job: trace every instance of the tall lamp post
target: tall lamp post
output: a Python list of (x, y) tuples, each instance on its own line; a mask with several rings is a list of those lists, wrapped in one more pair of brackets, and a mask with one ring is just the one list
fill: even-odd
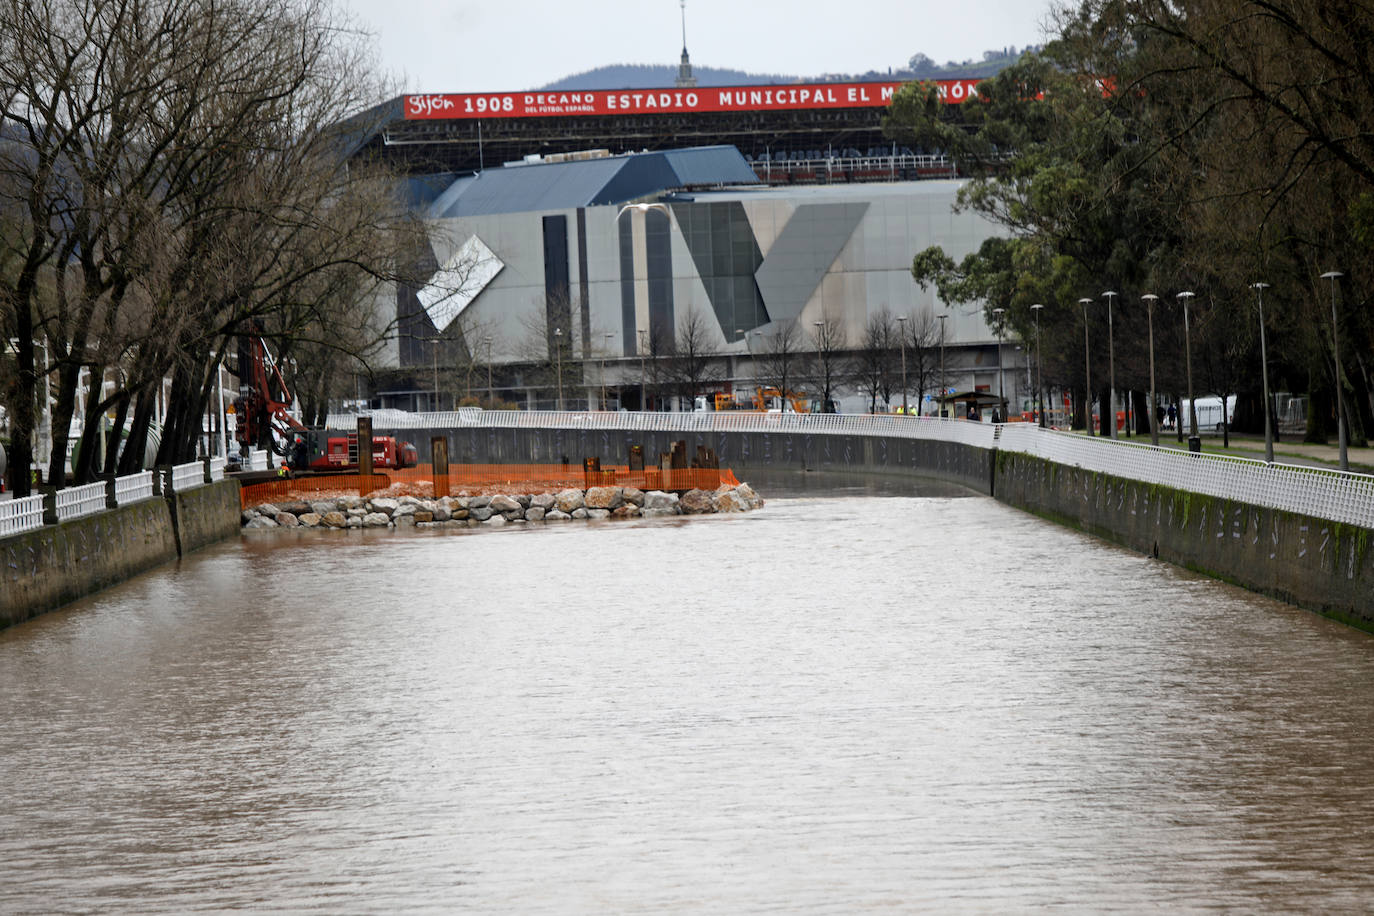
[(562, 338), (563, 332), (561, 327), (554, 330), (555, 342), (555, 355), (556, 389), (557, 394), (556, 409), (562, 411), (563, 405), (562, 352)]
[(487, 360), (486, 358), (488, 381), (487, 391), (488, 397), (488, 409), (492, 408), (494, 404), (494, 391), (492, 377), (492, 338), (489, 336), (482, 338), (487, 352)]
[(1001, 307), (992, 309), (997, 327), (997, 369), (998, 373), (1000, 408), (1001, 418), (1004, 422), (1007, 407), (1004, 388), (1004, 371), (1002, 355), (1002, 347), (1005, 309)]
[(439, 399), (440, 395), (439, 391), (438, 372), (438, 347), (440, 338), (437, 336), (431, 338), (433, 361), (433, 380), (435, 395), (435, 403), (433, 408), (436, 413), (439, 409)]
[(1196, 295), (1189, 290), (1176, 294), (1176, 298), (1181, 301), (1183, 307), (1185, 334), (1185, 357), (1189, 406), (1189, 451), (1199, 452), (1201, 448), (1200, 438), (1198, 434), (1196, 412), (1191, 366), (1191, 352), (1188, 309), (1188, 301)]
[(646, 380), (650, 377), (644, 374), (644, 350), (649, 349), (646, 342), (649, 337), (649, 332), (640, 327), (638, 332), (639, 340), (639, 411), (647, 411), (649, 407), (649, 384)]
[(1156, 399), (1156, 384), (1154, 354), (1152, 314), (1154, 305), (1159, 297), (1151, 292), (1140, 296), (1147, 306), (1147, 318), (1149, 346), (1150, 388), (1148, 409), (1152, 444), (1156, 448), (1159, 444)]
[(1109, 393), (1107, 409), (1108, 433), (1110, 438), (1117, 439), (1117, 428), (1115, 412), (1114, 343), (1112, 311), (1113, 300), (1118, 294), (1114, 291), (1109, 290), (1101, 294), (1107, 299), (1108, 311), (1109, 339)]
[(1341, 471), (1348, 471), (1349, 467), (1347, 450), (1348, 436), (1343, 400), (1343, 387), (1338, 334), (1338, 326), (1336, 306), (1336, 281), (1344, 275), (1342, 272), (1333, 270), (1322, 274), (1321, 277), (1331, 281), (1331, 294), (1333, 330), (1333, 353), (1335, 373), (1338, 423), (1339, 460)]
[(1047, 426), (1044, 411), (1044, 394), (1042, 380), (1042, 370), (1040, 324), (1040, 313), (1045, 305), (1037, 303), (1030, 306), (1035, 317), (1036, 359), (1036, 392), (1038, 425), (1042, 428)]
[(906, 323), (909, 317), (904, 315), (896, 318), (899, 325), (900, 346), (901, 354), (902, 386), (902, 413), (905, 417), (908, 411), (907, 390), (907, 374), (906, 369), (905, 346), (906, 340), (905, 333)]
[[(940, 323), (940, 375), (941, 399), (947, 394), (947, 378), (945, 372), (945, 321), (948, 316), (948, 313), (943, 313), (938, 316)], [(945, 417), (945, 406), (943, 400), (940, 403), (940, 413), (941, 417)]]
[(1262, 386), (1264, 402), (1265, 436), (1265, 461), (1272, 464), (1274, 460), (1273, 443), (1273, 431), (1271, 417), (1272, 408), (1267, 371), (1267, 357), (1265, 324), (1263, 306), (1263, 290), (1271, 285), (1261, 281), (1250, 285), (1256, 290), (1258, 308), (1261, 351), (1262, 373)]
[(605, 342), (601, 356), (601, 370), (600, 374), (601, 386), (601, 410), (607, 410), (608, 404), (606, 395), (605, 370), (606, 353), (610, 346), (614, 335), (610, 333), (603, 334)]
[(1094, 301), (1090, 298), (1085, 297), (1078, 300), (1083, 309), (1085, 337), (1085, 425), (1088, 436), (1096, 435), (1093, 427), (1091, 411), (1092, 403), (1092, 397), (1090, 367), (1090, 353), (1088, 323), (1088, 306)]

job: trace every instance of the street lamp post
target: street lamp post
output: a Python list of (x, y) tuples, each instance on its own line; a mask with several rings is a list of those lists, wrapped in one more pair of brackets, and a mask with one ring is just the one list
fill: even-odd
[(1109, 290), (1101, 294), (1107, 299), (1108, 309), (1109, 341), (1109, 393), (1107, 409), (1108, 436), (1114, 440), (1117, 436), (1117, 431), (1115, 411), (1114, 350), (1114, 343), (1112, 309), (1113, 300), (1117, 293)]
[[(947, 378), (945, 372), (945, 321), (948, 316), (947, 313), (943, 313), (938, 316), (940, 323), (940, 375), (941, 399), (947, 394)], [(940, 402), (940, 413), (941, 417), (945, 417), (945, 406), (942, 399)]]
[(609, 348), (614, 335), (610, 333), (604, 334), (605, 344), (601, 356), (601, 370), (600, 374), (601, 386), (601, 410), (607, 410), (608, 404), (606, 395), (605, 372), (605, 366), (606, 352)]
[(1159, 297), (1154, 294), (1145, 294), (1141, 297), (1147, 306), (1147, 319), (1149, 344), (1150, 387), (1148, 408), (1152, 445), (1157, 447), (1159, 443), (1156, 400), (1156, 386), (1154, 355), (1152, 314), (1153, 306)]
[(1004, 372), (1002, 356), (1002, 347), (1004, 323), (1002, 318), (1005, 313), (1005, 308), (998, 307), (993, 309), (993, 312), (997, 326), (997, 336), (998, 340), (997, 351), (997, 365), (999, 388), (999, 398), (1001, 402), (1001, 419), (1005, 421), (1006, 405), (1004, 386)]
[(561, 341), (563, 332), (561, 327), (554, 330), (555, 344), (556, 399), (556, 409), (560, 411), (563, 410), (563, 385), (561, 365), (562, 361), (561, 357), (562, 353)]
[(438, 367), (437, 363), (438, 351), (438, 346), (440, 339), (438, 336), (431, 338), (433, 361), (433, 379), (435, 404), (433, 409), (437, 412), (439, 409), (439, 396)]
[(492, 338), (488, 336), (483, 338), (487, 353), (487, 357), (486, 361), (487, 365), (488, 385), (488, 410), (494, 406), (494, 391), (492, 377)]
[(1191, 366), (1191, 352), (1188, 307), (1188, 301), (1196, 295), (1190, 291), (1186, 291), (1176, 294), (1176, 298), (1182, 302), (1184, 315), (1186, 368), (1189, 405), (1189, 451), (1199, 452), (1201, 447), (1197, 426), (1196, 409), (1193, 386)]
[(1272, 409), (1267, 370), (1267, 359), (1266, 336), (1263, 306), (1263, 290), (1271, 285), (1262, 281), (1251, 284), (1256, 291), (1259, 317), (1262, 371), (1262, 386), (1264, 402), (1265, 436), (1265, 461), (1272, 464), (1274, 460), (1273, 441), (1273, 431), (1271, 417)]
[(645, 357), (647, 330), (640, 328), (637, 333), (641, 366), (641, 398), (640, 411), (643, 412), (647, 410), (647, 386), (645, 364)]
[(1084, 319), (1085, 341), (1085, 425), (1088, 436), (1096, 435), (1093, 427), (1091, 411), (1092, 401), (1090, 366), (1090, 355), (1088, 321), (1088, 306), (1094, 301), (1090, 298), (1085, 297), (1078, 300), (1082, 307)]
[(1339, 463), (1341, 471), (1348, 471), (1349, 467), (1347, 450), (1348, 436), (1343, 400), (1343, 387), (1338, 334), (1338, 326), (1336, 306), (1336, 281), (1343, 276), (1342, 272), (1333, 270), (1322, 274), (1321, 277), (1331, 281), (1331, 294), (1333, 330), (1333, 354), (1335, 373), (1338, 425)]
[(1038, 425), (1043, 429), (1047, 425), (1044, 412), (1044, 394), (1042, 380), (1042, 370), (1040, 324), (1040, 311), (1045, 307), (1038, 303), (1031, 306), (1035, 319), (1036, 351), (1036, 390)]
[(899, 327), (901, 358), (902, 380), (902, 413), (905, 417), (908, 411), (907, 390), (907, 380), (905, 350), (906, 337), (905, 336), (905, 329), (908, 316), (897, 316)]

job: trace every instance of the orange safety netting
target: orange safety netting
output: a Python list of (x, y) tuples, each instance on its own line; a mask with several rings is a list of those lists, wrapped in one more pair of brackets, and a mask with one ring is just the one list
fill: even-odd
[(515, 495), (554, 491), (566, 488), (584, 489), (593, 486), (624, 486), (647, 490), (713, 490), (722, 485), (739, 486), (739, 482), (730, 469), (696, 468), (664, 470), (654, 467), (632, 471), (626, 466), (603, 466), (598, 470), (585, 471), (574, 465), (546, 465), (475, 464), (471, 465), (450, 465), (447, 476), (436, 480), (430, 464), (406, 469), (385, 469), (366, 478), (358, 474), (307, 476), (247, 484), (241, 488), (241, 507), (292, 500), (310, 500), (350, 495), (369, 496), (413, 496), (419, 498), (503, 493)]

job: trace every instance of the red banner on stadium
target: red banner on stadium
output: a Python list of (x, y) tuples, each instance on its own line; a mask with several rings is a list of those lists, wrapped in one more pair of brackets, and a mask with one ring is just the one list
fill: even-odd
[[(685, 89), (604, 90), (506, 93), (405, 95), (404, 99), (404, 119), (448, 119), (558, 117), (629, 114), (806, 110), (888, 106), (902, 82), (863, 82), (723, 87), (700, 87)], [(936, 81), (946, 102), (961, 103), (972, 95), (978, 80)]]

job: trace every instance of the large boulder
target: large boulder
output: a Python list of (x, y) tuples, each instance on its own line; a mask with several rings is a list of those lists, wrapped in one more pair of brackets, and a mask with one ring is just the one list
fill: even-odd
[(555, 508), (557, 503), (556, 496), (551, 493), (540, 493), (532, 496), (530, 502), (530, 508), (538, 508), (546, 512), (551, 509)]
[(611, 514), (611, 510), (600, 508), (588, 508), (580, 511), (586, 511), (586, 517), (590, 520), (603, 520), (609, 518)]
[(400, 504), (398, 500), (390, 498), (379, 497), (370, 500), (370, 505), (371, 513), (384, 513), (389, 517), (399, 508)]
[(468, 518), (477, 522), (484, 522), (493, 517), (493, 510), (485, 505), (481, 507), (473, 507), (468, 510)]
[(589, 510), (584, 507), (578, 507), (569, 514), (572, 519), (585, 519), (589, 518)]
[(336, 510), (324, 514), (321, 519), (322, 524), (327, 527), (334, 528), (346, 528), (348, 525), (348, 517), (343, 513)]
[(750, 510), (747, 503), (734, 488), (719, 490), (714, 495), (713, 501), (716, 512), (744, 512)]
[(406, 527), (414, 527), (417, 521), (414, 507), (408, 507), (413, 511), (398, 514), (393, 516), (392, 520), (397, 528)]
[(587, 488), (583, 502), (589, 510), (595, 509), (602, 510), (612, 510), (624, 504), (622, 488), (613, 486)]
[(419, 508), (418, 504), (413, 501), (408, 503), (401, 503), (391, 514), (392, 520), (397, 520), (401, 517), (406, 516), (414, 516)]
[(501, 527), (507, 525), (508, 521), (503, 515), (497, 514), (493, 514), (481, 523), (488, 527)]
[(244, 527), (247, 529), (258, 529), (275, 528), (279, 527), (276, 521), (266, 516), (258, 515), (247, 522)]
[(641, 517), (642, 511), (640, 507), (633, 504), (628, 503), (612, 510), (611, 516), (618, 519), (629, 518), (636, 518)]
[(259, 505), (256, 509), (257, 513), (268, 518), (274, 518), (282, 510), (273, 504), (268, 503)]
[(308, 503), (298, 500), (294, 500), (290, 502), (279, 504), (279, 511), (298, 516), (311, 512), (312, 508)]
[(541, 507), (531, 505), (525, 512), (526, 521), (535, 522), (543, 521), (547, 511)]
[(311, 511), (322, 517), (339, 508), (338, 502), (333, 500), (319, 500), (310, 502)]
[(683, 494), (679, 501), (679, 506), (683, 514), (708, 514), (716, 512), (713, 492), (697, 489), (692, 489)]
[(442, 504), (437, 504), (431, 512), (432, 520), (436, 522), (444, 522), (453, 519), (453, 514), (450, 508)]
[(570, 515), (575, 511), (585, 506), (584, 495), (581, 490), (569, 488), (559, 491), (556, 495), (555, 500), (557, 509)]
[(506, 495), (497, 495), (492, 497), (489, 504), (489, 508), (494, 512), (505, 515), (509, 513), (520, 512), (523, 508), (518, 500)]
[(310, 528), (319, 527), (322, 517), (319, 513), (309, 512), (301, 515), (298, 520), (302, 527)]
[(291, 528), (299, 526), (299, 521), (296, 515), (292, 513), (284, 511), (279, 511), (275, 517), (275, 520), (278, 526), (283, 527)]
[(555, 508), (547, 511), (544, 516), (545, 521), (566, 521), (571, 519), (571, 515)]
[(432, 523), (437, 519), (434, 511), (428, 510), (420, 507), (412, 516), (417, 524), (427, 523)]
[(736, 489), (737, 494), (747, 503), (750, 509), (755, 509), (762, 508), (765, 504), (763, 499), (746, 483), (742, 483)]
[(372, 512), (363, 517), (361, 521), (362, 526), (369, 528), (387, 527), (390, 523), (390, 518), (385, 512)]
[(671, 514), (676, 514), (678, 508), (679, 498), (677, 494), (661, 491), (650, 491), (644, 495), (644, 500), (641, 508), (659, 510), (670, 510)]
[(622, 496), (624, 503), (643, 508), (645, 502), (645, 493), (637, 488), (631, 487), (624, 487), (622, 490)]
[(485, 508), (490, 504), (492, 497), (484, 495), (480, 496), (472, 497), (468, 500), (467, 507), (471, 509)]

